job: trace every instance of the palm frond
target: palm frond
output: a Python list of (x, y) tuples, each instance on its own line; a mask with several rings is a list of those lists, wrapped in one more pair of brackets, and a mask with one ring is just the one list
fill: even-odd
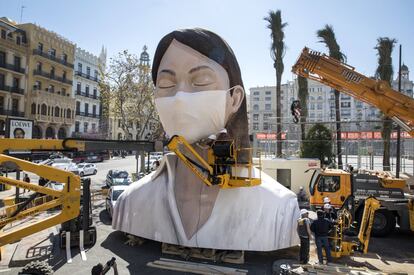
[(332, 26), (327, 24), (324, 28), (317, 31), (317, 37), (320, 38), (320, 43), (324, 43), (328, 49), (329, 51), (329, 55), (334, 58), (340, 61), (346, 61), (346, 56), (341, 52), (339, 44), (337, 42), (336, 38), (335, 33)]

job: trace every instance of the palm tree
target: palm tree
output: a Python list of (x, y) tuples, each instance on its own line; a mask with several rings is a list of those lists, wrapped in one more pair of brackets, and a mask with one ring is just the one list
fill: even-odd
[(309, 94), (308, 93), (308, 83), (306, 78), (301, 76), (298, 76), (298, 96), (301, 106), (301, 115), (300, 119), (301, 133), (302, 146), (303, 146), (303, 142), (306, 138), (305, 126), (307, 115), (307, 103)]
[(285, 47), (284, 38), (285, 34), (283, 29), (287, 26), (287, 23), (282, 23), (281, 13), (280, 9), (275, 12), (270, 10), (268, 16), (263, 19), (268, 22), (267, 28), (271, 29), (271, 39), (272, 41), (270, 51), (271, 49), (271, 56), (274, 62), (274, 67), (276, 71), (276, 131), (277, 145), (276, 156), (279, 157), (282, 155), (282, 149), (281, 134), (282, 130), (281, 119), (281, 82), (282, 76), (284, 69), (283, 59), (285, 51)]
[[(397, 41), (395, 39), (391, 39), (387, 37), (381, 37), (377, 39), (377, 44), (375, 48), (378, 52), (378, 66), (376, 70), (376, 77), (386, 82), (391, 85), (391, 82), (393, 73), (392, 58), (391, 56), (394, 45)], [(383, 171), (390, 171), (390, 140), (392, 128), (392, 122), (389, 117), (383, 115), (383, 127), (382, 131), (383, 145), (384, 149), (383, 152)]]
[[(321, 39), (319, 42), (321, 42), (325, 44), (329, 51), (329, 56), (334, 58), (340, 61), (344, 61), (346, 57), (340, 50), (340, 46), (338, 44), (336, 40), (334, 31), (332, 25), (326, 25), (325, 28), (321, 29), (317, 31), (317, 37)], [(336, 129), (337, 145), (338, 168), (341, 169), (343, 168), (342, 156), (341, 139), (341, 134), (340, 111), (340, 103), (339, 98), (340, 94), (338, 90), (334, 90), (335, 98)]]

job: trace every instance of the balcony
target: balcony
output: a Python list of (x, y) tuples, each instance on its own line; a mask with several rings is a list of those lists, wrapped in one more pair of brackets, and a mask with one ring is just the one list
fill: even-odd
[(55, 62), (66, 66), (73, 69), (74, 67), (74, 65), (64, 60), (65, 59), (58, 58), (55, 56), (51, 55), (48, 53), (42, 51), (38, 49), (33, 49), (33, 53), (34, 55), (38, 55), (46, 58)]
[(69, 79), (64, 78), (54, 75), (51, 74), (40, 70), (35, 69), (33, 72), (34, 75), (38, 75), (46, 78), (60, 82), (65, 84), (72, 85), (72, 80), (67, 80)]
[(83, 92), (80, 90), (76, 90), (76, 95), (78, 95), (94, 99), (98, 99), (98, 96), (96, 95)]
[(98, 78), (84, 73), (79, 71), (75, 71), (75, 75), (80, 76), (87, 79), (97, 82), (98, 82)]
[(24, 89), (19, 88), (17, 87), (13, 87), (5, 85), (0, 85), (0, 90), (9, 92), (18, 94), (23, 95), (24, 95)]
[(20, 66), (16, 66), (15, 64), (2, 63), (0, 63), (0, 67), (9, 70), (22, 74), (25, 74), (25, 68), (21, 68)]
[(76, 111), (76, 115), (80, 116), (94, 118), (98, 118), (99, 120), (100, 116), (98, 114), (88, 113)]
[(39, 94), (45, 95), (46, 97), (50, 97), (50, 95), (63, 96), (61, 97), (67, 98), (71, 98), (69, 93), (66, 90), (66, 94), (64, 94), (60, 91), (57, 91), (47, 88), (44, 90), (37, 88), (39, 87), (34, 86), (33, 89), (33, 95), (35, 96)]
[(0, 109), (0, 115), (8, 116), (23, 117), (26, 115), (24, 114), (26, 113), (15, 110)]
[(65, 117), (56, 117), (52, 115), (33, 114), (32, 113), (31, 118), (34, 119), (39, 122), (55, 123), (60, 124), (66, 124), (70, 125), (74, 123), (74, 119)]

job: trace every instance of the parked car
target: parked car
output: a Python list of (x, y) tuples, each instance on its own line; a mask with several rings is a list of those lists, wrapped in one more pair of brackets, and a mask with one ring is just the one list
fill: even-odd
[(120, 185), (129, 185), (132, 181), (129, 176), (128, 172), (124, 170), (109, 170), (107, 175), (105, 185), (109, 188), (113, 186)]
[(110, 217), (112, 218), (113, 213), (113, 209), (115, 205), (118, 198), (122, 193), (128, 186), (122, 185), (116, 185), (118, 186), (113, 186), (109, 189), (108, 196), (107, 194), (105, 205), (106, 205), (106, 209)]
[(86, 175), (95, 175), (97, 172), (97, 168), (95, 164), (89, 163), (81, 163), (77, 165), (78, 169), (78, 174), (82, 177)]

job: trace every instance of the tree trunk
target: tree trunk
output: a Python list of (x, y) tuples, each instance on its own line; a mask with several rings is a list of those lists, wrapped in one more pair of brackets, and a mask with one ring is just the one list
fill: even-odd
[(341, 140), (341, 136), (342, 130), (341, 132), (341, 127), (340, 118), (341, 120), (340, 111), (340, 102), (339, 97), (340, 99), (340, 95), (339, 91), (335, 90), (335, 106), (336, 122), (336, 126), (337, 146), (338, 169), (343, 169), (342, 154)]
[(391, 118), (384, 116), (383, 127), (382, 135), (383, 141), (383, 170), (385, 171), (389, 171), (391, 170), (390, 161), (390, 142), (392, 127), (392, 121), (389, 119)]
[(281, 120), (281, 74), (276, 73), (276, 78), (277, 82), (276, 89), (276, 132), (277, 133), (276, 138), (276, 157), (281, 157), (282, 155), (282, 146), (281, 133), (282, 129)]
[(306, 121), (306, 117), (301, 117), (300, 121), (301, 125), (300, 124), (301, 130), (301, 136), (302, 144), (303, 142), (306, 138), (306, 127), (305, 129), (306, 124), (305, 126)]

